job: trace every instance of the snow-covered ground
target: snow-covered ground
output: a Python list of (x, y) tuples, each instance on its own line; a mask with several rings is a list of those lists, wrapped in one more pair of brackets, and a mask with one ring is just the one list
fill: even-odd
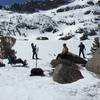
[[(8, 32), (9, 29), (11, 33), (10, 35), (13, 35), (17, 39), (16, 43), (13, 48), (17, 51), (17, 54), (16, 54), (18, 58), (27, 59), (29, 67), (13, 67), (9, 65), (7, 60), (3, 60), (3, 62), (7, 65), (4, 67), (0, 68), (0, 100), (53, 100), (100, 100), (100, 81), (96, 76), (96, 75), (86, 70), (85, 68), (81, 67), (80, 70), (81, 71), (84, 78), (73, 83), (67, 84), (59, 84), (53, 81), (52, 77), (50, 76), (48, 71), (52, 70), (50, 63), (51, 60), (55, 58), (57, 54), (61, 52), (63, 43), (66, 43), (69, 49), (69, 51), (78, 55), (79, 50), (78, 46), (80, 42), (80, 38), (83, 34), (76, 34), (75, 32), (79, 27), (84, 28), (84, 27), (91, 28), (97, 28), (97, 24), (92, 22), (94, 22), (94, 18), (95, 18), (99, 17), (97, 15), (93, 15), (92, 11), (100, 9), (100, 7), (95, 5), (94, 6), (90, 6), (82, 9), (73, 10), (65, 12), (56, 13), (58, 12), (56, 12), (59, 8), (51, 10), (47, 11), (43, 11), (33, 14), (23, 14), (11, 12), (3, 10), (0, 10), (0, 25), (1, 30), (3, 30), (5, 36)], [(38, 46), (39, 48), (38, 57), (39, 55), (40, 60), (38, 60), (38, 67), (43, 69), (46, 76), (42, 77), (34, 76), (36, 77), (30, 77), (30, 70), (36, 66), (35, 64), (35, 60), (32, 60), (32, 53), (31, 44), (32, 42)], [(22, 28), (19, 29), (22, 34), (24, 33), (28, 36), (26, 37), (21, 37), (18, 35), (18, 31), (16, 30), (16, 26), (22, 23), (33, 26), (37, 27), (39, 28), (33, 30), (31, 29), (26, 29), (26, 27)], [(93, 36), (86, 40), (82, 42), (85, 44), (86, 48), (85, 54), (87, 58), (88, 58), (92, 57), (87, 54), (91, 52), (90, 51), (94, 37), (96, 37), (97, 36)], [(41, 33), (41, 30), (47, 25), (52, 25), (56, 28), (60, 30), (54, 34), (50, 32)], [(68, 34), (68, 32), (70, 32), (75, 35), (74, 37), (69, 40), (65, 41), (58, 40), (59, 36), (62, 32), (64, 33), (63, 37), (64, 36)], [(86, 5), (87, 1), (90, 1), (88, 0), (77, 0), (73, 3), (66, 5), (71, 7), (77, 5), (77, 4), (82, 5)], [(66, 22), (71, 22), (75, 21), (76, 24), (71, 26), (59, 23), (58, 24), (59, 21)], [(37, 40), (35, 39), (40, 36), (45, 36), (49, 38), (49, 40)], [(87, 10), (91, 10), (91, 13), (88, 15), (84, 15), (84, 14)], [(65, 5), (61, 7), (60, 8), (63, 8), (67, 6)], [(92, 1), (97, 2), (96, 0), (90, 0)], [(84, 24), (79, 22), (84, 21)], [(15, 32), (16, 36), (13, 34)]]
[[(35, 32), (33, 36), (32, 34), (30, 39), (30, 36), (28, 41), (18, 39), (14, 47), (13, 48), (17, 51), (17, 55), (18, 59), (20, 57), (23, 59), (27, 59), (28, 61), (28, 68), (22, 67), (13, 67), (7, 63), (9, 61), (5, 60), (4, 61), (6, 64), (6, 67), (2, 68), (0, 68), (0, 100), (9, 100), (7, 99), (14, 100), (70, 100), (99, 100), (100, 98), (100, 80), (92, 73), (86, 70), (85, 68), (81, 67), (80, 72), (81, 70), (83, 77), (84, 75), (84, 79), (79, 80), (76, 82), (68, 84), (59, 84), (53, 81), (52, 77), (50, 76), (49, 75), (47, 70), (51, 71), (52, 67), (51, 69), (50, 63), (51, 59), (55, 58), (54, 54), (55, 55), (57, 55), (57, 53), (61, 52), (62, 46), (63, 43), (67, 43), (68, 47), (70, 51), (76, 54), (78, 54), (78, 49), (79, 41), (78, 36), (77, 36), (70, 40), (66, 41), (55, 40), (52, 36), (51, 40), (43, 40), (45, 41), (39, 40), (35, 40)], [(30, 77), (30, 70), (35, 67), (35, 60), (32, 60), (32, 54), (31, 45), (30, 45), (32, 42), (36, 44), (39, 48), (39, 53), (38, 53), (40, 60), (38, 60), (38, 67), (43, 69), (46, 72), (43, 72), (47, 75), (44, 77), (37, 77), (39, 76), (34, 77)], [(86, 45), (87, 51), (86, 49), (86, 54), (89, 53), (90, 48), (92, 44), (92, 39), (90, 40), (84, 41), (84, 44)]]

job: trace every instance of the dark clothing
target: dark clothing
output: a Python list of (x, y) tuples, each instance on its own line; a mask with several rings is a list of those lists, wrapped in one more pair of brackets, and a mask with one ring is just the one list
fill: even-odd
[(24, 65), (26, 65), (26, 60), (24, 61), (20, 58), (17, 59), (16, 56), (10, 55), (8, 58), (9, 62), (7, 63), (11, 64), (15, 64), (20, 63)]
[(33, 42), (31, 45), (33, 54), (32, 57), (32, 59), (36, 59), (34, 58), (38, 59), (36, 49), (36, 45), (34, 46)]
[(4, 67), (5, 65), (5, 64), (0, 62), (0, 67)]
[(79, 46), (79, 56), (80, 56), (82, 52), (83, 58), (85, 58), (84, 52), (85, 46), (82, 42)]
[[(38, 58), (37, 55), (38, 54), (33, 52), (32, 59), (35, 59), (36, 56), (36, 60)], [(34, 58), (34, 56), (35, 56), (35, 57)]]
[(11, 64), (16, 60), (16, 56), (12, 55), (10, 55), (9, 54), (8, 59), (9, 62), (7, 63)]
[(36, 46), (32, 45), (31, 44), (32, 50), (35, 54), (36, 52)]
[(85, 45), (84, 44), (80, 44), (79, 46), (80, 50), (84, 50), (85, 49)]
[(13, 64), (21, 63), (24, 64), (24, 61), (20, 58), (15, 60), (14, 59)]
[(83, 50), (79, 50), (79, 56), (80, 56), (82, 52), (83, 58), (85, 58), (84, 51)]

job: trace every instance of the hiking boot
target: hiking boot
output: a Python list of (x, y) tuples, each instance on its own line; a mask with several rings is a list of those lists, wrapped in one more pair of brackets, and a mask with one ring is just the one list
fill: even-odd
[(85, 59), (87, 57), (82, 57)]
[(23, 66), (26, 66), (28, 64), (27, 61), (28, 60), (24, 60)]
[(35, 58), (38, 59), (40, 58)]

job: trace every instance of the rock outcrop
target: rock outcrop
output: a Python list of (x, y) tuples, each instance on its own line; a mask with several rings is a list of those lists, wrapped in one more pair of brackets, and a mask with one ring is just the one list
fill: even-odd
[[(56, 65), (54, 65), (55, 69), (53, 75), (53, 80), (59, 83), (65, 84), (66, 83), (71, 83), (83, 78), (83, 77), (80, 71), (79, 70), (77, 65), (70, 61), (66, 59), (59, 59), (59, 62), (58, 59)], [(56, 63), (56, 60), (55, 61)]]
[(100, 47), (93, 56), (93, 58), (92, 58), (87, 62), (86, 66), (87, 70), (91, 71), (97, 74), (100, 74)]

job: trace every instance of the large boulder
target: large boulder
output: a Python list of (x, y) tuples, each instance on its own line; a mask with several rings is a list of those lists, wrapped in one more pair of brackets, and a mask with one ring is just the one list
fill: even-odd
[(91, 71), (97, 74), (100, 74), (100, 47), (93, 56), (93, 58), (92, 58), (87, 62), (86, 66), (87, 70)]
[(12, 48), (16, 42), (16, 39), (12, 37), (4, 36), (0, 36), (0, 58), (5, 58), (10, 54), (15, 52), (16, 51), (12, 50)]
[(16, 39), (14, 37), (4, 36), (0, 36), (0, 45), (4, 46), (5, 45), (10, 47), (11, 49), (13, 47), (16, 42)]
[[(84, 59), (80, 57), (79, 56), (72, 53), (70, 53), (63, 58), (66, 59), (66, 62), (67, 60), (72, 62), (76, 64), (81, 64), (86, 65), (87, 61)], [(61, 63), (61, 60), (59, 60), (53, 59), (51, 62), (52, 67), (56, 67), (57, 65)], [(61, 59), (60, 56), (59, 59)], [(67, 62), (67, 63), (68, 63), (69, 62)]]
[(69, 52), (67, 56), (65, 58), (77, 64), (86, 64), (88, 62), (86, 60), (82, 58), (77, 55), (70, 52)]
[(77, 65), (70, 61), (65, 59), (60, 59), (59, 63), (60, 61), (60, 63), (56, 65), (53, 75), (53, 80), (59, 83), (65, 84), (66, 83), (71, 83), (83, 78), (83, 77), (80, 71), (79, 70)]
[(50, 64), (51, 64), (54, 69), (59, 63), (60, 65), (60, 61), (55, 59), (51, 60)]

